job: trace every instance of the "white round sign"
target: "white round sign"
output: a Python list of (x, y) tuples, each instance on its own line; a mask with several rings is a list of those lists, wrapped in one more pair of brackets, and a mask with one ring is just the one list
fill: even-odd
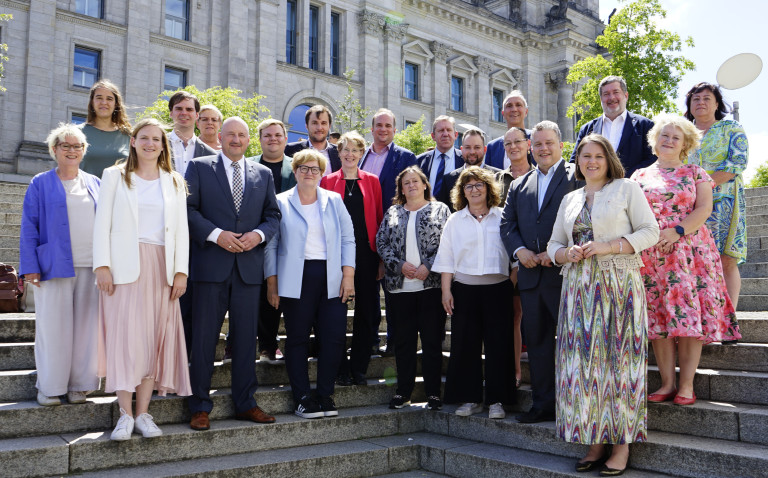
[(762, 69), (763, 64), (761, 59), (758, 55), (751, 53), (741, 53), (730, 58), (723, 63), (718, 70), (717, 75), (717, 81), (720, 86), (729, 90), (733, 90), (744, 87), (754, 81), (759, 75)]

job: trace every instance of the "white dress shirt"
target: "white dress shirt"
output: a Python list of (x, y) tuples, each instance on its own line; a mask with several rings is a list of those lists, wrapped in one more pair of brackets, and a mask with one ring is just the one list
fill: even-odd
[(196, 136), (194, 135), (187, 141), (187, 145), (185, 149), (183, 142), (173, 130), (169, 136), (169, 140), (171, 144), (172, 156), (175, 169), (183, 176), (185, 174), (188, 163), (194, 158), (194, 154), (196, 142)]
[(492, 207), (486, 217), (479, 222), (469, 213), (468, 206), (451, 215), (445, 224), (437, 254), (432, 267), (432, 272), (443, 272), (455, 274), (454, 279), (464, 283), (476, 284), (481, 283), (497, 283), (509, 278), (509, 258), (500, 236), (500, 226), (502, 211), (499, 207)]
[(601, 134), (608, 139), (614, 148), (614, 150), (617, 150), (620, 143), (627, 115), (626, 109), (621, 115), (617, 116), (615, 120), (611, 120), (605, 116), (603, 118), (603, 125)]
[[(224, 153), (221, 153), (221, 157), (223, 162), (227, 179), (231, 189), (232, 187), (234, 170), (232, 165), (233, 161), (228, 158)], [(240, 167), (241, 183), (243, 186), (243, 190), (245, 190), (245, 168), (248, 166), (243, 156), (239, 161)], [(223, 231), (221, 228), (215, 228), (206, 239), (211, 242), (216, 243), (219, 236)], [(254, 229), (254, 231), (261, 236), (261, 240), (264, 241), (265, 237), (264, 233), (258, 229)]]
[[(439, 168), (439, 158), (441, 153), (438, 149), (434, 149), (429, 170), (430, 168), (429, 184), (434, 186), (437, 176), (437, 172)], [(445, 154), (444, 162), (445, 160), (444, 177), (455, 170), (455, 151), (452, 146)]]

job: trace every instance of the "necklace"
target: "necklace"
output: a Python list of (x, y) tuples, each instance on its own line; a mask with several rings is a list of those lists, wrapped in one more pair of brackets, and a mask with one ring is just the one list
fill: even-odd
[(476, 220), (480, 221), (490, 212), (487, 212), (480, 214), (477, 215), (469, 211), (470, 215), (476, 219)]
[[(357, 180), (355, 179), (348, 179), (346, 180), (345, 181), (345, 188), (347, 192), (350, 198), (353, 194)], [(352, 185), (350, 188), (349, 185), (350, 181)]]

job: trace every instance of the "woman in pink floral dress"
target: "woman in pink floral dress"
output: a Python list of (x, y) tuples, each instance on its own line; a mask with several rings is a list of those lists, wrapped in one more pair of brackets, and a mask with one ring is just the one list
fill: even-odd
[[(647, 168), (636, 171), (631, 178), (640, 184), (659, 223), (660, 237), (659, 244), (642, 252), (643, 267), (641, 271), (646, 287), (648, 307), (648, 337), (651, 341), (662, 381), (661, 387), (647, 398), (651, 403), (672, 400), (679, 405), (689, 405), (695, 402), (693, 381), (699, 362), (703, 344), (740, 338), (734, 309), (726, 289), (720, 257), (712, 235), (705, 223), (712, 210), (712, 189), (715, 184), (703, 168), (692, 164), (682, 164), (689, 153), (698, 146), (701, 135), (692, 123), (682, 117), (664, 114), (654, 119), (655, 125), (648, 135), (648, 141), (658, 158), (657, 162)], [(675, 388), (675, 352), (676, 344), (680, 370), (679, 385)]]

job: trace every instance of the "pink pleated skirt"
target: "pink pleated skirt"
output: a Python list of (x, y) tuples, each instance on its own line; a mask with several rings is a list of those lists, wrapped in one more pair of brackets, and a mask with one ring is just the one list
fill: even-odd
[(111, 393), (118, 390), (133, 391), (146, 378), (154, 379), (154, 389), (162, 396), (170, 392), (182, 396), (191, 395), (188, 361), (179, 301), (170, 299), (172, 288), (166, 283), (165, 246), (139, 243), (140, 273), (138, 280), (132, 283), (116, 285), (112, 297), (101, 291), (99, 304), (98, 375), (106, 378), (105, 391)]

